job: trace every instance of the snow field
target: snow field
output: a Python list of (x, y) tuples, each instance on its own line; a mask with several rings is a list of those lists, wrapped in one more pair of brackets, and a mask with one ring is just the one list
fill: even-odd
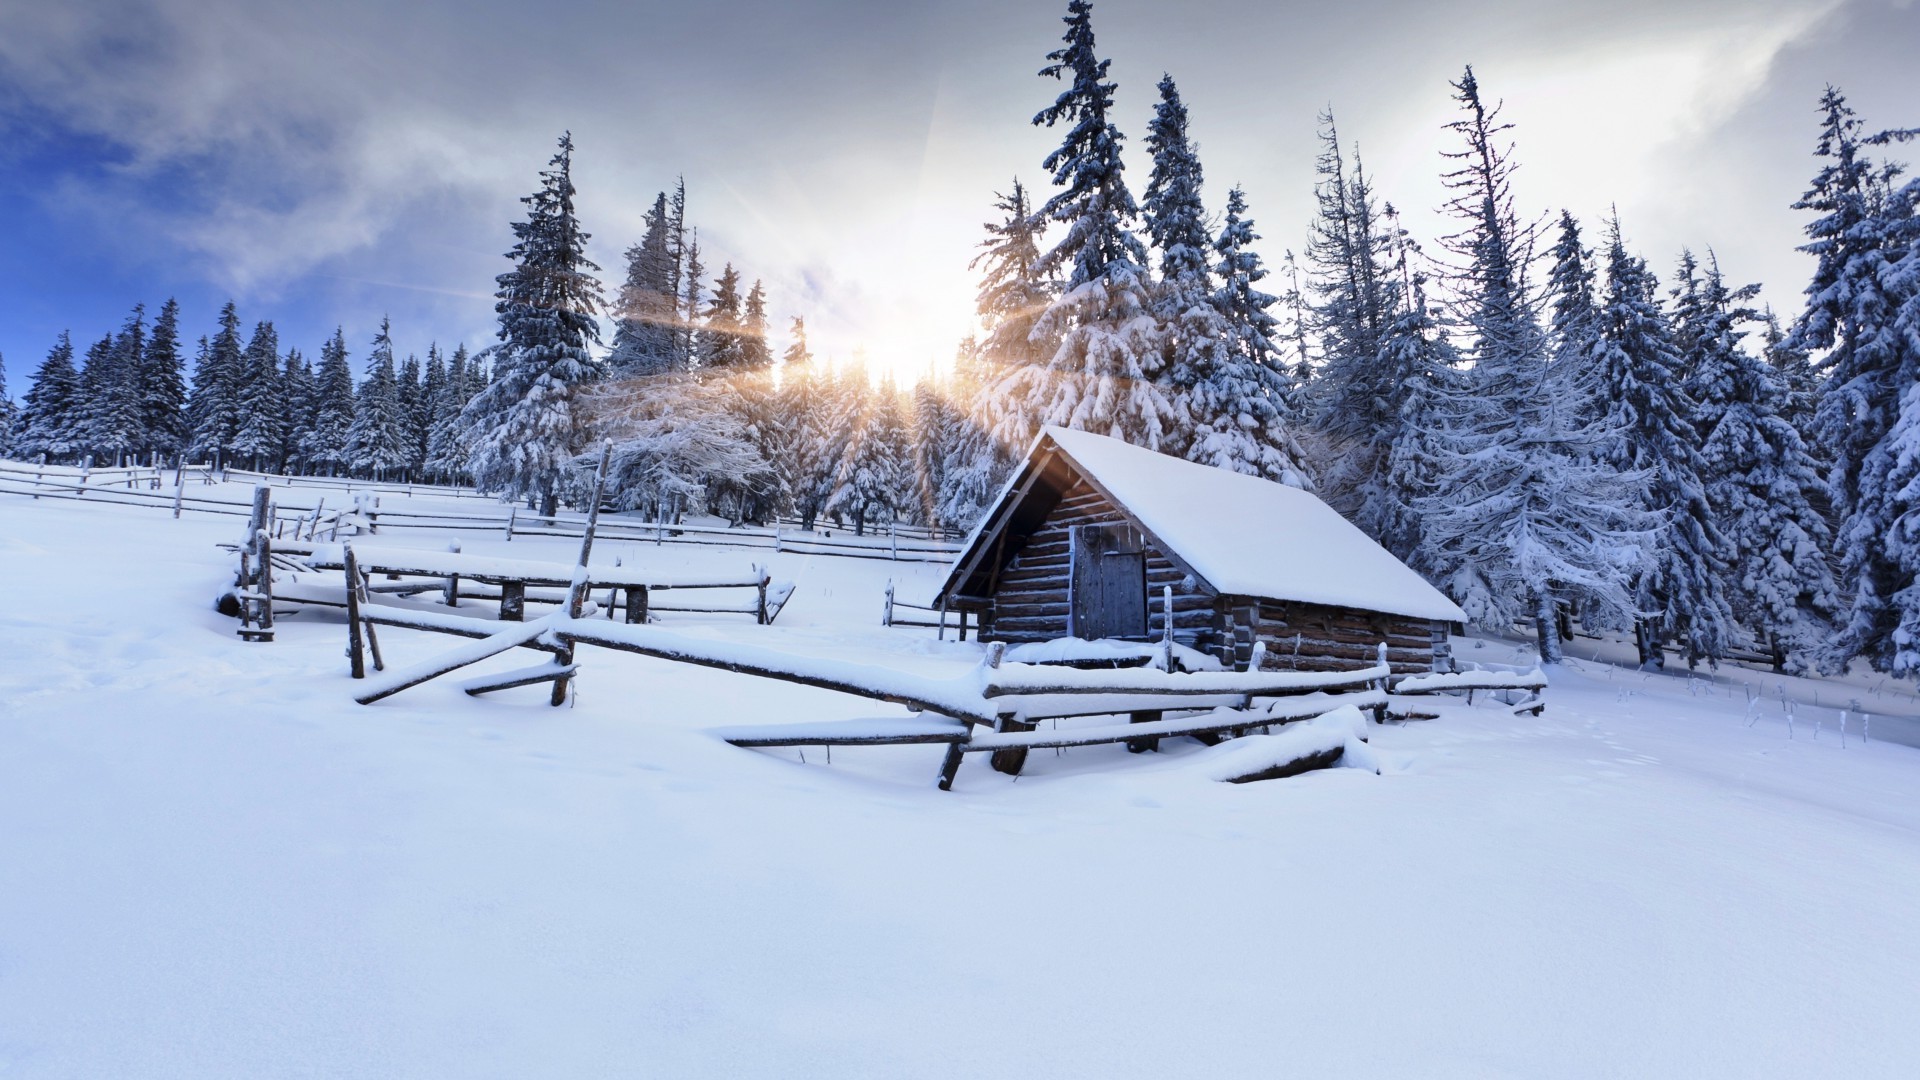
[[(970, 759), (951, 794), (933, 790), (940, 746), (797, 752), (726, 747), (707, 727), (884, 715), (888, 708), (845, 696), (582, 647), (576, 706), (550, 710), (540, 686), (470, 700), (447, 678), (367, 708), (351, 703), (337, 612), (284, 618), (272, 645), (244, 645), (209, 604), (232, 570), (212, 545), (240, 531), (233, 521), (8, 498), (0, 502), (0, 1077), (1463, 1076), (1911, 1077), (1920, 1061), (1920, 1031), (1910, 1022), (1920, 927), (1910, 915), (1920, 880), (1920, 750), (1786, 735), (1776, 711), (1746, 727), (1743, 698), (1579, 663), (1557, 672), (1540, 719), (1438, 699), (1440, 720), (1369, 729), (1381, 775), (1347, 768), (1243, 786), (1212, 782), (1197, 744), (1171, 739), (1159, 756), (1110, 747), (1035, 753), (1018, 781)], [(667, 616), (673, 630), (934, 675), (967, 670), (978, 649), (878, 625), (883, 584), (930, 591), (942, 566), (613, 543), (595, 554), (672, 573), (739, 572), (758, 560), (800, 588), (774, 628), (733, 617)], [(475, 555), (571, 559), (578, 543), (472, 536), (462, 546)], [(447, 651), (452, 639), (383, 630), (390, 669)], [(444, 549), (444, 535), (383, 530), (382, 545)], [(1461, 657), (1506, 661), (1496, 645)]]

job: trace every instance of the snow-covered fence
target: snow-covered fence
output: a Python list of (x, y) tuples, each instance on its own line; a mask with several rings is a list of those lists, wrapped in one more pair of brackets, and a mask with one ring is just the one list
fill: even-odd
[(1391, 688), (1394, 695), (1407, 696), (1465, 692), (1467, 704), (1472, 704), (1476, 692), (1522, 692), (1528, 696), (1517, 702), (1509, 700), (1515, 712), (1530, 712), (1537, 716), (1545, 707), (1543, 693), (1549, 682), (1539, 667), (1527, 672), (1484, 670), (1475, 670), (1408, 675), (1391, 682)]

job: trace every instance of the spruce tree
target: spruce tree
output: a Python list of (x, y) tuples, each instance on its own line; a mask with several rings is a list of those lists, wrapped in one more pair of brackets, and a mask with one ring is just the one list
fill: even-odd
[(336, 332), (322, 347), (317, 373), (312, 424), (302, 440), (302, 453), (314, 469), (335, 476), (350, 468), (353, 460), (351, 442), (355, 410), (355, 387), (342, 331), (336, 327)]
[(1277, 300), (1257, 287), (1268, 274), (1252, 244), (1259, 238), (1240, 187), (1229, 191), (1225, 219), (1212, 247), (1219, 260), (1214, 268), (1220, 287), (1201, 302), (1211, 311), (1220, 335), (1215, 346), (1201, 355), (1205, 362), (1187, 392), (1194, 428), (1185, 456), (1193, 460), (1303, 488), (1311, 488), (1303, 451), (1291, 430), (1297, 389), (1272, 339), (1277, 321), (1267, 312)]
[(417, 478), (424, 467), (424, 448), (426, 437), (423, 419), (431, 407), (425, 398), (421, 366), (417, 356), (411, 354), (399, 365), (396, 374), (396, 394), (399, 416), (397, 428), (403, 446), (401, 472), (409, 479)]
[(1068, 127), (1063, 143), (1044, 160), (1058, 189), (1041, 210), (1041, 215), (1066, 227), (1060, 242), (1038, 260), (1041, 274), (1063, 273), (1063, 290), (1044, 311), (1033, 333), (1055, 346), (1042, 365), (1027, 365), (1007, 372), (995, 396), (1027, 395), (1034, 401), (1036, 421), (1096, 432), (1156, 450), (1170, 441), (1178, 414), (1163, 382), (1167, 374), (1155, 345), (1148, 293), (1147, 252), (1130, 227), (1140, 212), (1124, 180), (1120, 149), (1123, 137), (1110, 120), (1115, 84), (1106, 81), (1108, 62), (1096, 56), (1089, 0), (1070, 0), (1063, 47), (1050, 53), (1043, 77), (1070, 78), (1070, 85), (1033, 119), (1036, 125)]
[(1920, 343), (1898, 331), (1902, 217), (1911, 219), (1911, 206), (1894, 197), (1891, 181), (1899, 168), (1871, 160), (1869, 146), (1896, 140), (1902, 132), (1869, 136), (1839, 90), (1828, 87), (1821, 101), (1822, 125), (1815, 156), (1827, 160), (1795, 207), (1820, 215), (1805, 227), (1809, 242), (1799, 249), (1817, 257), (1816, 270), (1806, 290), (1807, 303), (1787, 342), (1792, 349), (1822, 355), (1818, 366), (1825, 372), (1813, 418), (1813, 429), (1829, 468), (1829, 494), (1837, 524), (1835, 541), (1844, 605), (1838, 632), (1821, 667), (1832, 674), (1843, 670), (1852, 658), (1863, 656), (1879, 671), (1894, 667), (1900, 616), (1892, 598), (1912, 581), (1886, 542), (1901, 518), (1896, 474), (1899, 449), (1890, 436), (1902, 409), (1903, 396), (1920, 378)]
[(749, 369), (766, 369), (772, 366), (773, 358), (768, 338), (769, 331), (765, 292), (762, 282), (756, 279), (746, 295), (741, 322), (740, 365)]
[[(868, 523), (892, 522), (901, 510), (906, 483), (904, 477), (906, 431), (897, 388), (889, 377), (876, 389), (849, 384), (844, 388), (862, 395), (862, 405), (849, 428), (850, 438), (843, 453), (832, 494), (827, 501), (826, 512), (854, 521), (856, 535), (864, 535)], [(863, 366), (853, 375), (863, 384), (867, 377)]]
[(45, 455), (50, 460), (58, 461), (76, 455), (80, 449), (78, 439), (80, 396), (80, 375), (74, 364), (74, 353), (69, 333), (64, 330), (34, 376), (33, 383), (26, 394), (14, 442), (14, 450), (23, 458)]
[(277, 334), (272, 322), (259, 322), (243, 355), (239, 402), (239, 422), (229, 446), (234, 455), (250, 459), (255, 469), (268, 470), (283, 441), (286, 404), (282, 382)]
[(988, 390), (976, 396), (975, 425), (996, 432), (1003, 445), (1025, 448), (1040, 427), (1037, 405), (1025, 393), (1013, 392), (1014, 383), (1006, 378), (1011, 373), (1043, 362), (1053, 351), (1048, 342), (1035, 340), (1037, 322), (1057, 291), (1053, 281), (1041, 273), (1039, 243), (1045, 222), (1032, 211), (1024, 185), (1015, 177), (1009, 193), (996, 195), (995, 208), (1003, 214), (999, 221), (986, 223), (987, 236), (969, 267), (983, 272), (975, 306), (984, 335), (971, 353)]
[(239, 331), (240, 324), (233, 302), (229, 300), (219, 316), (219, 328), (211, 339), (204, 339), (196, 364), (188, 405), (188, 419), (192, 426), (192, 453), (206, 455), (217, 468), (225, 463), (242, 420), (240, 399), (245, 379), (245, 361)]
[(401, 383), (393, 353), (389, 321), (383, 318), (380, 330), (374, 339), (368, 362), (368, 370), (356, 396), (353, 420), (349, 430), (348, 455), (352, 470), (378, 480), (406, 469), (410, 459), (408, 421), (401, 397)]
[(137, 304), (118, 334), (103, 339), (89, 350), (86, 368), (81, 375), (80, 438), (97, 463), (107, 465), (119, 464), (143, 443), (139, 364), (146, 344), (144, 306)]
[(538, 191), (522, 200), (528, 207), (527, 219), (512, 226), (518, 242), (508, 254), (515, 267), (498, 278), (499, 345), (493, 351), (497, 378), (467, 406), (464, 415), (474, 434), (469, 466), (478, 483), (506, 493), (537, 498), (542, 514), (554, 513), (564, 470), (587, 441), (586, 418), (575, 403), (581, 389), (599, 378), (600, 368), (588, 350), (600, 340), (595, 316), (602, 304), (600, 287), (592, 272), (598, 269), (584, 254), (588, 237), (576, 219), (571, 171), (572, 141), (564, 134)]
[(1717, 263), (1710, 261), (1703, 274), (1688, 253), (1677, 276), (1675, 321), (1689, 389), (1696, 402), (1696, 427), (1701, 440), (1702, 480), (1729, 559), (1723, 590), (1739, 624), (1775, 656), (1776, 669), (1802, 674), (1830, 634), (1839, 596), (1826, 553), (1832, 536), (1821, 512), (1825, 489), (1816, 463), (1782, 408), (1788, 394), (1771, 365), (1743, 349), (1741, 324), (1761, 317), (1742, 305), (1758, 292), (1755, 286), (1727, 289)]
[(4, 358), (0, 356), (0, 458), (8, 457), (13, 453), (12, 442), (18, 419), (18, 409), (7, 391)]
[(284, 400), (285, 422), (282, 426), (280, 445), (277, 452), (281, 470), (288, 473), (311, 473), (312, 469), (304, 450), (308, 435), (314, 428), (318, 403), (315, 377), (312, 367), (298, 348), (290, 348), (285, 355), (281, 378)]
[(1638, 635), (1642, 663), (1664, 665), (1660, 642), (1671, 638), (1683, 647), (1690, 664), (1725, 656), (1732, 617), (1721, 587), (1724, 574), (1724, 545), (1707, 498), (1692, 417), (1695, 408), (1682, 386), (1682, 358), (1657, 297), (1657, 284), (1642, 260), (1627, 253), (1617, 219), (1612, 224), (1607, 258), (1605, 299), (1597, 313), (1600, 331), (1594, 360), (1603, 398), (1609, 403), (1613, 433), (1604, 456), (1619, 469), (1648, 474), (1646, 509), (1667, 515), (1651, 563), (1636, 585), (1636, 600), (1641, 616)]
[(457, 346), (448, 363), (440, 402), (429, 438), (427, 460), (430, 473), (441, 482), (450, 482), (465, 471), (468, 454), (461, 414), (467, 402), (478, 390), (474, 385), (474, 375), (466, 348), (464, 344)]
[(1643, 473), (1619, 471), (1592, 458), (1603, 435), (1571, 406), (1569, 389), (1548, 357), (1548, 347), (1527, 281), (1533, 230), (1520, 223), (1512, 200), (1510, 129), (1482, 99), (1471, 67), (1453, 87), (1464, 115), (1449, 125), (1465, 146), (1448, 154), (1449, 211), (1463, 226), (1444, 241), (1459, 263), (1453, 275), (1454, 319), (1469, 332), (1469, 372), (1454, 391), (1429, 403), (1437, 470), (1433, 493), (1415, 500), (1423, 531), (1421, 560), (1476, 624), (1504, 630), (1523, 614), (1533, 616), (1542, 663), (1556, 663), (1562, 654), (1557, 626), (1560, 603), (1576, 598), (1594, 625), (1620, 625), (1636, 611), (1630, 582), (1645, 563), (1654, 523), (1638, 504)]
[(697, 343), (697, 361), (701, 370), (709, 372), (730, 371), (746, 365), (742, 319), (742, 299), (739, 289), (741, 276), (729, 261), (715, 280), (712, 295), (707, 308), (702, 314), (704, 319)]
[(428, 360), (422, 378), (412, 422), (412, 430), (415, 440), (411, 453), (417, 473), (423, 481), (431, 478), (433, 433), (448, 404), (447, 380), (448, 375), (446, 362), (436, 342), (429, 346)]
[[(678, 262), (674, 249), (675, 216), (663, 191), (647, 214), (642, 241), (626, 250), (627, 276), (611, 312), (616, 323), (607, 362), (608, 370), (616, 377), (647, 376), (681, 368), (677, 354), (679, 289)], [(683, 206), (683, 189), (677, 194)]]
[(141, 426), (145, 449), (170, 457), (184, 449), (188, 433), (185, 411), (186, 393), (179, 336), (179, 304), (169, 297), (155, 320), (140, 362)]

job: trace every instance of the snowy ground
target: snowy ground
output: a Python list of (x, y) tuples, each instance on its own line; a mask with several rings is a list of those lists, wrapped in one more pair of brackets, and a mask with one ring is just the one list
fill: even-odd
[[(1799, 726), (1790, 740), (1777, 699), (1748, 727), (1743, 675), (1694, 685), (1590, 662), (1556, 674), (1544, 717), (1515, 719), (1488, 707), (1374, 731), (1383, 775), (1343, 769), (1241, 787), (1204, 781), (1186, 767), (1197, 745), (1136, 757), (1115, 746), (1036, 755), (1018, 782), (969, 760), (953, 794), (933, 790), (937, 746), (815, 754), (736, 750), (701, 732), (714, 725), (881, 714), (871, 703), (705, 670), (587, 651), (576, 708), (549, 709), (538, 686), (475, 701), (434, 683), (369, 708), (350, 703), (338, 617), (298, 615), (271, 645), (243, 645), (208, 603), (231, 570), (214, 548), (238, 523), (0, 496), (0, 1077), (876, 1077), (931, 1076), (1911, 1077), (1919, 1074), (1920, 750)], [(974, 649), (876, 625), (885, 581), (924, 597), (940, 567), (775, 555), (772, 570), (801, 588), (775, 628), (734, 617), (672, 619), (704, 633), (939, 672), (972, 663)], [(769, 553), (629, 545), (627, 564), (737, 571)], [(466, 539), (467, 552), (571, 557), (570, 543)], [(448, 639), (386, 632), (390, 663), (429, 657)], [(1511, 663), (1511, 646), (1492, 642), (1464, 658)], [(442, 537), (396, 533), (382, 541), (441, 547)]]

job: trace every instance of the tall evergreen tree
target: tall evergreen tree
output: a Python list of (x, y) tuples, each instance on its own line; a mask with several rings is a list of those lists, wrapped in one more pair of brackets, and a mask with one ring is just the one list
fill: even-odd
[(256, 469), (269, 469), (283, 442), (286, 406), (276, 330), (271, 322), (259, 322), (243, 355), (239, 408), (239, 423), (230, 445), (231, 451), (237, 456), (250, 459)]
[(298, 348), (290, 348), (285, 354), (280, 383), (282, 387), (286, 421), (281, 429), (281, 442), (276, 455), (283, 471), (307, 473), (313, 471), (304, 451), (307, 436), (314, 428), (318, 403), (315, 376), (310, 364)]
[(351, 443), (355, 411), (355, 387), (342, 331), (336, 327), (336, 332), (322, 347), (316, 378), (312, 424), (302, 440), (302, 453), (314, 469), (334, 475), (351, 468), (353, 459)]
[(399, 366), (396, 375), (396, 393), (399, 415), (398, 429), (404, 447), (401, 471), (409, 478), (418, 477), (424, 467), (424, 449), (426, 438), (425, 420), (431, 404), (426, 400), (421, 366), (417, 356), (410, 354)]
[(80, 395), (80, 375), (74, 364), (74, 353), (69, 333), (64, 330), (34, 376), (33, 383), (26, 394), (13, 447), (22, 458), (43, 455), (52, 460), (67, 458), (81, 452), (78, 438)]
[(4, 358), (0, 356), (0, 457), (6, 457), (13, 453), (12, 442), (18, 419), (18, 408), (9, 395), (6, 383)]
[(817, 364), (809, 350), (804, 319), (795, 316), (791, 329), (791, 341), (783, 356), (780, 409), (790, 430), (786, 453), (774, 460), (805, 529), (811, 530), (833, 492), (833, 484), (846, 437), (846, 426), (837, 408), (838, 400), (830, 375)]
[(478, 391), (466, 347), (462, 344), (456, 348), (448, 362), (441, 399), (429, 437), (427, 463), (430, 474), (443, 481), (449, 481), (465, 471), (468, 452), (464, 439), (466, 429), (461, 420), (461, 414), (467, 402)]
[(1558, 607), (1576, 597), (1595, 625), (1619, 625), (1637, 610), (1629, 583), (1645, 563), (1654, 523), (1639, 507), (1638, 488), (1646, 476), (1593, 461), (1593, 452), (1604, 432), (1595, 431), (1568, 403), (1568, 389), (1547, 357), (1547, 345), (1527, 283), (1533, 231), (1519, 222), (1512, 199), (1510, 128), (1483, 101), (1471, 67), (1453, 87), (1464, 115), (1449, 125), (1465, 146), (1449, 153), (1449, 211), (1463, 226), (1444, 241), (1460, 264), (1453, 274), (1454, 319), (1470, 332), (1470, 372), (1454, 393), (1432, 403), (1432, 428), (1439, 473), (1433, 494), (1416, 500), (1424, 531), (1422, 560), (1477, 624), (1504, 629), (1523, 613), (1533, 616), (1542, 662), (1559, 661)]
[(98, 463), (119, 464), (142, 444), (139, 364), (145, 345), (145, 306), (137, 304), (117, 335), (105, 338), (90, 350), (81, 382), (81, 438)]
[(1194, 413), (1193, 389), (1222, 364), (1219, 353), (1227, 333), (1220, 312), (1211, 301), (1213, 289), (1209, 264), (1211, 242), (1202, 198), (1203, 170), (1188, 133), (1189, 115), (1171, 76), (1164, 75), (1157, 88), (1161, 94), (1144, 142), (1154, 161), (1142, 203), (1142, 224), (1159, 259), (1159, 279), (1152, 291), (1149, 308), (1156, 322), (1155, 335), (1160, 355), (1158, 362), (1176, 399), (1188, 412), (1170, 433), (1169, 448), (1185, 454), (1191, 425), (1203, 417)]
[(1910, 584), (1886, 541), (1900, 517), (1894, 476), (1898, 449), (1889, 437), (1901, 410), (1902, 395), (1920, 379), (1920, 341), (1904, 339), (1896, 327), (1902, 299), (1898, 294), (1899, 219), (1913, 212), (1891, 196), (1895, 166), (1873, 161), (1869, 146), (1894, 140), (1901, 132), (1869, 137), (1839, 91), (1828, 87), (1820, 103), (1822, 121), (1815, 156), (1827, 160), (1795, 207), (1819, 215), (1805, 227), (1809, 242), (1800, 249), (1817, 257), (1816, 270), (1806, 290), (1807, 306), (1795, 324), (1788, 345), (1809, 354), (1824, 353), (1818, 365), (1824, 372), (1812, 426), (1827, 463), (1844, 605), (1839, 631), (1822, 668), (1837, 673), (1854, 657), (1865, 656), (1876, 669), (1889, 670), (1894, 664), (1899, 617), (1891, 598)]
[(1038, 261), (1041, 274), (1064, 271), (1064, 287), (1039, 320), (1034, 334), (1057, 345), (1045, 364), (1011, 369), (995, 396), (1028, 395), (1035, 401), (1037, 420), (1112, 436), (1156, 450), (1168, 441), (1177, 413), (1162, 381), (1166, 374), (1153, 338), (1146, 250), (1130, 228), (1140, 212), (1124, 180), (1120, 149), (1123, 137), (1110, 120), (1115, 84), (1106, 81), (1108, 62), (1096, 57), (1089, 0), (1069, 0), (1064, 47), (1049, 54), (1042, 76), (1072, 80), (1056, 101), (1033, 118), (1036, 125), (1069, 127), (1066, 137), (1043, 162), (1059, 188), (1040, 214), (1067, 227), (1063, 238)]
[(1657, 284), (1643, 261), (1626, 251), (1617, 218), (1611, 226), (1606, 272), (1606, 297), (1598, 312), (1600, 330), (1595, 363), (1604, 399), (1609, 402), (1614, 433), (1604, 456), (1621, 470), (1647, 473), (1647, 509), (1667, 515), (1651, 563), (1636, 585), (1636, 601), (1642, 616), (1638, 637), (1642, 663), (1664, 664), (1660, 642), (1670, 638), (1681, 644), (1690, 663), (1725, 655), (1732, 618), (1720, 584), (1724, 579), (1724, 545), (1707, 498), (1692, 419), (1694, 406), (1682, 386), (1682, 358), (1657, 297)]
[(381, 329), (374, 339), (368, 362), (368, 370), (356, 396), (353, 421), (349, 430), (348, 453), (351, 468), (379, 480), (406, 468), (410, 460), (410, 443), (407, 418), (401, 396), (400, 378), (393, 354), (389, 320), (383, 318)]
[(140, 362), (141, 426), (145, 449), (170, 457), (184, 449), (188, 434), (185, 412), (186, 393), (179, 335), (179, 304), (169, 297), (155, 320)]
[[(846, 387), (858, 393), (864, 389), (864, 406), (849, 429), (850, 435), (826, 509), (830, 513), (853, 520), (856, 535), (863, 535), (869, 523), (893, 522), (903, 508), (903, 496), (910, 487), (906, 480), (906, 431), (898, 387), (888, 378), (878, 388)], [(867, 378), (864, 369), (853, 376), (863, 384)]]
[(464, 415), (475, 432), (469, 465), (477, 481), (502, 492), (538, 498), (542, 514), (555, 511), (563, 472), (587, 439), (585, 419), (575, 402), (580, 389), (598, 378), (601, 371), (588, 349), (600, 340), (595, 315), (602, 304), (600, 286), (591, 273), (599, 269), (584, 254), (588, 237), (576, 218), (571, 170), (572, 141), (564, 134), (538, 191), (522, 200), (528, 207), (527, 219), (512, 226), (518, 241), (508, 255), (515, 267), (498, 278), (499, 345), (494, 350), (497, 379), (468, 404)]
[(715, 280), (712, 296), (705, 311), (697, 345), (699, 367), (705, 371), (727, 371), (744, 366), (746, 359), (743, 343), (741, 281), (740, 275), (729, 261)]
[(1743, 349), (1741, 323), (1761, 319), (1743, 304), (1757, 294), (1757, 286), (1728, 289), (1716, 263), (1710, 261), (1703, 274), (1690, 254), (1685, 254), (1676, 278), (1676, 327), (1701, 444), (1702, 474), (1708, 501), (1725, 542), (1728, 565), (1724, 591), (1737, 622), (1774, 654), (1777, 668), (1802, 673), (1828, 637), (1839, 597), (1826, 553), (1831, 537), (1823, 514), (1824, 488), (1816, 462), (1782, 409), (1787, 393), (1771, 365)]
[(749, 369), (766, 369), (772, 366), (773, 358), (768, 338), (769, 331), (765, 292), (761, 281), (756, 279), (746, 295), (741, 322), (740, 365)]
[(1259, 239), (1240, 187), (1230, 190), (1220, 236), (1213, 243), (1219, 288), (1202, 302), (1213, 311), (1221, 334), (1216, 347), (1203, 355), (1206, 362), (1188, 392), (1195, 428), (1186, 454), (1190, 459), (1300, 487), (1312, 487), (1304, 466), (1305, 456), (1291, 429), (1296, 388), (1272, 339), (1276, 321), (1267, 311), (1277, 301), (1257, 286), (1268, 275), (1251, 243)]
[[(618, 377), (643, 376), (681, 369), (677, 352), (679, 329), (679, 266), (674, 247), (676, 221), (665, 192), (661, 192), (646, 216), (642, 240), (626, 250), (627, 276), (611, 311), (616, 323), (607, 365), (610, 372)], [(684, 199), (683, 187), (677, 194), (681, 206)]]
[(242, 420), (241, 397), (245, 379), (245, 362), (239, 332), (240, 323), (233, 302), (229, 300), (219, 316), (219, 328), (211, 339), (205, 341), (197, 359), (188, 405), (188, 418), (193, 428), (191, 452), (207, 455), (217, 467), (225, 463)]
[[(997, 195), (995, 206), (1002, 214), (1001, 220), (985, 225), (987, 236), (969, 267), (983, 273), (976, 308), (984, 334), (971, 353), (978, 375), (988, 387), (1014, 385), (1005, 379), (1011, 373), (1043, 362), (1053, 351), (1048, 341), (1035, 341), (1037, 322), (1057, 291), (1052, 281), (1041, 272), (1039, 242), (1045, 222), (1032, 211), (1024, 185), (1015, 177), (1009, 193)], [(998, 433), (1001, 443), (986, 440), (995, 455), (1004, 457), (1003, 446), (1024, 448), (1040, 427), (1036, 403), (1023, 393), (1000, 393), (989, 390), (976, 396), (975, 426)], [(974, 445), (975, 455), (985, 447)]]

